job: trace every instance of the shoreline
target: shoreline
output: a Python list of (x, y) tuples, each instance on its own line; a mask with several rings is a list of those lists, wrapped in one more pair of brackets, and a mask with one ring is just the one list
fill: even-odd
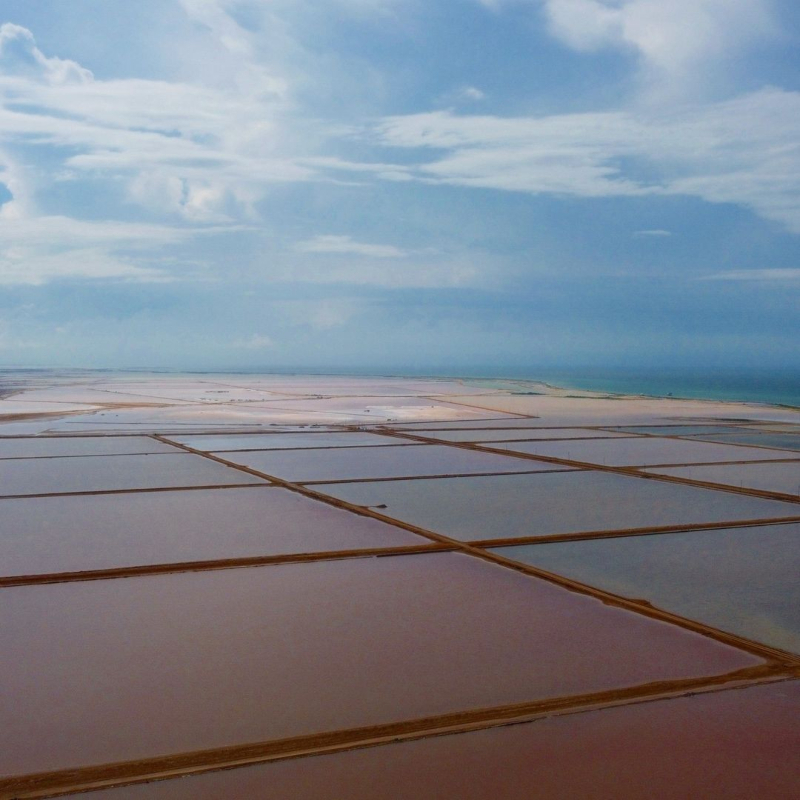
[(13, 368), (0, 366), (0, 399), (5, 400), (24, 392), (29, 388), (23, 383), (3, 380), (15, 375), (43, 377), (48, 374), (63, 378), (73, 374), (79, 381), (81, 377), (117, 375), (185, 376), (211, 376), (220, 375), (300, 377), (324, 378), (329, 377), (362, 379), (366, 378), (427, 381), (451, 381), (479, 389), (495, 389), (513, 396), (537, 396), (559, 398), (622, 400), (645, 400), (695, 402), (710, 404), (741, 405), (765, 409), (771, 408), (800, 413), (800, 404), (766, 400), (740, 399), (734, 396), (722, 397), (696, 396), (678, 393), (667, 394), (629, 391), (601, 390), (557, 383), (550, 380), (503, 376), (424, 373), (420, 374), (377, 372), (276, 370), (253, 371), (240, 369), (198, 370), (130, 368), (121, 369), (60, 367), (23, 367)]
[(800, 405), (776, 402), (738, 399), (733, 397), (729, 398), (722, 398), (702, 397), (674, 394), (657, 394), (630, 392), (619, 392), (558, 385), (549, 382), (532, 379), (506, 378), (477, 378), (451, 377), (450, 380), (457, 380), (467, 385), (473, 382), (518, 383), (543, 387), (550, 391), (540, 392), (518, 392), (517, 395), (535, 395), (589, 399), (613, 399), (654, 400), (709, 403), (714, 404), (730, 404), (774, 408), (800, 412)]

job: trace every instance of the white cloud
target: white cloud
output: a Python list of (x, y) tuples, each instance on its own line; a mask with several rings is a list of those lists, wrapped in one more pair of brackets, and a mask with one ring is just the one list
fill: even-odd
[[(110, 279), (152, 282), (170, 280), (169, 274), (154, 264), (153, 252), (165, 246), (185, 241), (199, 233), (195, 229), (146, 224), (103, 221), (83, 221), (61, 216), (50, 216), (31, 218), (5, 218), (0, 214), (0, 285), (24, 284), (35, 285), (58, 279)], [(203, 229), (205, 233), (215, 229)]]
[(648, 230), (641, 230), (634, 233), (635, 236), (648, 237), (657, 237), (655, 238), (669, 237), (674, 234), (670, 231), (662, 229), (650, 229)]
[(544, 0), (544, 8), (551, 32), (575, 50), (594, 50), (606, 47), (626, 47), (638, 53), (648, 66), (667, 74), (683, 74), (701, 62), (721, 58), (753, 43), (776, 35), (777, 27), (772, 15), (771, 0)]
[(9, 220), (0, 219), (0, 244), (17, 246), (34, 246), (44, 244), (54, 247), (84, 247), (96, 244), (119, 246), (144, 247), (180, 242), (201, 232), (193, 228), (141, 223), (78, 220), (70, 217), (53, 215)]
[(623, 177), (611, 160), (631, 147), (632, 140), (645, 133), (642, 127), (622, 113), (580, 114), (540, 118), (504, 118), (484, 116), (458, 116), (447, 111), (389, 118), (378, 127), (381, 142), (394, 147), (433, 148), (450, 152), (438, 160), (419, 165), (417, 176), (430, 181), (525, 192), (579, 194), (583, 196), (638, 195), (649, 193), (652, 189)]
[(766, 268), (764, 269), (756, 269), (734, 270), (721, 272), (700, 278), (697, 280), (728, 281), (765, 281), (769, 282), (778, 281), (800, 281), (800, 269), (794, 268)]
[(92, 73), (73, 61), (54, 57), (47, 58), (36, 45), (33, 35), (24, 27), (10, 23), (5, 23), (0, 26), (0, 72), (40, 81), (52, 85), (61, 86), (73, 83), (83, 84), (91, 82), (93, 78)]
[[(344, 20), (354, 20), (361, 24), (398, 27), (418, 0), (327, 0), (323, 4), (317, 0), (178, 0), (189, 18), (206, 29), (215, 44), (214, 70), (230, 73), (232, 80), (242, 89), (253, 89), (279, 74), (288, 86), (334, 92), (339, 103), (348, 103), (351, 95), (359, 95), (370, 82), (381, 82), (377, 72), (367, 60), (356, 59), (357, 69), (353, 69), (353, 50), (319, 46), (319, 36), (328, 37)], [(207, 72), (202, 62), (207, 60), (207, 53), (189, 53), (194, 72)], [(213, 73), (206, 76), (213, 82)]]
[(646, 196), (655, 194), (695, 196), (708, 201), (739, 204), (800, 234), (800, 93), (770, 88), (715, 104), (687, 105), (660, 113), (653, 111), (620, 111), (517, 118), (457, 115), (445, 111), (387, 118), (375, 129), (379, 141), (387, 146), (445, 151), (443, 156), (418, 163), (413, 173), (418, 180), (531, 193), (594, 197)]
[(546, 0), (545, 5), (546, 12), (552, 33), (571, 47), (578, 50), (593, 50), (609, 44), (615, 44), (624, 40), (621, 9), (595, 0)]
[(476, 0), (498, 14), (510, 6), (526, 6), (541, 14), (542, 23), (552, 36), (579, 53), (611, 49), (631, 54), (638, 59), (647, 99), (661, 102), (685, 96), (696, 96), (726, 77), (730, 67), (755, 46), (780, 39), (783, 35), (775, 13), (775, 0)]
[(0, 252), (0, 285), (38, 285), (58, 279), (104, 279), (127, 280), (139, 282), (162, 282), (170, 279), (161, 270), (140, 266), (132, 259), (113, 256), (101, 248), (77, 248), (67, 252), (55, 253), (43, 252), (39, 249), (9, 248)]
[(298, 252), (336, 254), (347, 254), (379, 258), (400, 258), (408, 255), (405, 251), (393, 245), (365, 243), (354, 241), (350, 236), (342, 235), (319, 235), (309, 240), (299, 243), (294, 247)]
[[(314, 172), (281, 155), (281, 116), (285, 108), (285, 83), (262, 72), (220, 88), (155, 80), (98, 80), (78, 63), (42, 53), (29, 30), (9, 23), (0, 27), (0, 147), (0, 181), (12, 196), (0, 208), (0, 283), (40, 283), (62, 277), (165, 281), (169, 276), (163, 259), (155, 259), (155, 250), (196, 235), (200, 230), (176, 226), (84, 221), (39, 212), (37, 200), (48, 180), (77, 181), (88, 178), (127, 184), (127, 200), (144, 207), (149, 214), (176, 216), (214, 233), (214, 225), (255, 217), (254, 206), (272, 182), (307, 180)], [(36, 150), (50, 158), (63, 151), (61, 168), (43, 171), (36, 165)], [(243, 61), (238, 77), (247, 72), (247, 52), (242, 47)], [(137, 255), (119, 255), (122, 249), (137, 251)]]
[(20, 164), (9, 158), (7, 154), (0, 152), (0, 182), (12, 197), (0, 206), (0, 220), (21, 218), (31, 212), (33, 205), (33, 183)]
[(151, 210), (169, 214), (177, 211), (187, 221), (198, 224), (231, 222), (237, 217), (243, 216), (256, 219), (253, 203), (261, 196), (257, 189), (236, 182), (226, 185), (222, 182), (198, 179), (190, 181), (164, 170), (141, 171), (129, 184), (129, 198)]
[[(3, 68), (0, 72), (0, 141), (8, 145), (61, 146), (76, 152), (63, 162), (73, 175), (122, 176), (130, 181), (129, 198), (151, 209), (178, 214), (194, 222), (214, 222), (241, 214), (252, 214), (252, 205), (272, 182), (307, 180), (313, 172), (282, 154), (281, 120), (286, 108), (284, 80), (264, 74), (241, 81), (242, 85), (214, 88), (200, 85), (153, 80), (98, 80), (74, 62), (44, 56), (35, 44), (31, 32), (18, 26), (6, 25), (0, 29)], [(225, 41), (234, 48), (230, 35)]]

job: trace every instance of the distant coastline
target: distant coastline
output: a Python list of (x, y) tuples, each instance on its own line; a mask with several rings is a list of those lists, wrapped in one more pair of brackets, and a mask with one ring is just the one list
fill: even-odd
[(632, 371), (611, 369), (577, 369), (507, 370), (488, 367), (443, 371), (404, 367), (392, 372), (381, 369), (281, 368), (270, 367), (254, 368), (182, 369), (176, 368), (90, 368), (0, 367), (0, 397), (14, 394), (21, 388), (12, 381), (14, 373), (43, 376), (49, 373), (79, 377), (94, 374), (162, 374), (213, 375), (218, 374), (343, 376), (460, 380), (475, 387), (496, 388), (520, 394), (544, 394), (566, 396), (575, 393), (585, 397), (642, 397), (658, 399), (695, 400), (714, 402), (749, 403), (781, 407), (800, 411), (800, 374), (770, 372), (750, 373), (679, 372), (668, 370)]
[(574, 373), (542, 373), (540, 380), (564, 389), (582, 390), (615, 395), (624, 395), (691, 400), (705, 400), (717, 402), (739, 402), (772, 405), (800, 410), (800, 375), (792, 375), (769, 373), (738, 374), (728, 375), (662, 372), (642, 373), (627, 373), (611, 371), (602, 375)]

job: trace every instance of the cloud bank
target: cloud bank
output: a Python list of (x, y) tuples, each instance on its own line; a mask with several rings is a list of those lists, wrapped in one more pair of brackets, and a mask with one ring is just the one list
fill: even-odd
[(375, 126), (375, 138), (383, 146), (436, 153), (436, 159), (416, 161), (414, 175), (419, 181), (520, 192), (590, 198), (659, 195), (685, 195), (716, 203), (731, 203), (743, 206), (800, 234), (800, 93), (769, 87), (731, 100), (710, 104), (682, 106), (664, 113), (621, 111), (515, 118), (457, 115), (447, 111), (391, 117)]

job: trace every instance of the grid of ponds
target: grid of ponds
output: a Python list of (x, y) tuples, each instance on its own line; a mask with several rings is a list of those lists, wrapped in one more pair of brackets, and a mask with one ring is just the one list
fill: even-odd
[[(800, 737), (795, 714), (800, 697), (800, 681), (674, 699), (664, 702), (634, 704), (567, 716), (552, 716), (536, 722), (360, 749), (209, 773), (183, 779), (116, 788), (91, 795), (99, 800), (210, 800), (264, 797), (285, 800), (304, 798), (374, 800), (390, 787), (393, 800), (439, 800), (443, 798), (525, 800), (533, 798), (580, 798), (588, 800), (641, 800), (645, 798), (735, 800), (794, 797), (800, 775), (795, 766)], [(656, 754), (669, 752), (669, 769)]]
[(671, 476), (682, 479), (687, 479), (722, 486), (731, 486), (750, 489), (778, 495), (784, 495), (788, 498), (800, 498), (800, 461), (759, 462), (740, 464), (712, 465), (697, 465), (681, 467), (663, 467), (646, 471), (665, 476)]
[[(88, 792), (113, 800), (270, 796), (278, 798), (373, 798), (378, 781), (392, 786), (392, 798), (529, 797), (532, 784), (540, 797), (788, 797), (798, 781), (800, 642), (797, 584), (800, 499), (790, 491), (800, 460), (749, 438), (797, 435), (751, 427), (723, 442), (730, 425), (632, 426), (546, 428), (534, 417), (495, 420), (239, 433), (58, 435), (0, 437), (0, 622), (5, 703), (0, 713), (0, 797), (41, 797)], [(669, 771), (657, 753), (670, 746)], [(680, 464), (645, 472), (645, 464)]]
[(652, 466), (712, 463), (766, 461), (798, 457), (788, 452), (758, 447), (729, 444), (721, 444), (693, 439), (677, 439), (652, 437), (552, 441), (542, 442), (537, 441), (487, 444), (487, 447), (541, 456), (613, 466)]

